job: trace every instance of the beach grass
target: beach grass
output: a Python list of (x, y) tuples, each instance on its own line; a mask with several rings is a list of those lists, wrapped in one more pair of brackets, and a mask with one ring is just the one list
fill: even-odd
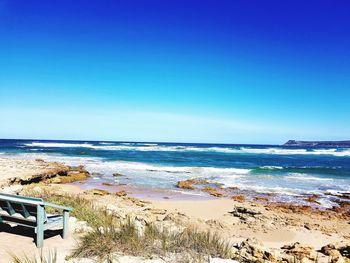
[(13, 255), (11, 253), (12, 261), (14, 263), (58, 263), (57, 257), (57, 253), (55, 250), (54, 252), (50, 251), (48, 253), (46, 256), (44, 255), (42, 250), (41, 249), (39, 258), (38, 258), (34, 256), (29, 256), (25, 254), (21, 255), (23, 256)]
[(88, 258), (90, 257), (97, 258), (102, 261), (106, 260), (111, 261), (114, 255), (119, 253), (136, 256), (151, 257), (155, 255), (164, 257), (169, 254), (173, 254), (200, 259), (208, 258), (208, 256), (224, 258), (232, 258), (231, 249), (231, 245), (227, 242), (223, 241), (218, 235), (207, 232), (202, 232), (189, 228), (177, 233), (171, 233), (166, 231), (160, 231), (152, 225), (146, 226), (143, 235), (139, 235), (138, 231), (133, 221), (129, 219), (116, 225), (106, 225), (97, 227), (92, 231), (83, 236), (77, 246), (72, 253), (72, 257), (77, 258)]
[[(190, 228), (177, 232), (171, 232), (166, 229), (161, 231), (152, 224), (145, 225), (142, 235), (139, 232), (134, 222), (130, 217), (125, 220), (120, 220), (110, 214), (102, 207), (94, 205), (92, 201), (78, 195), (70, 194), (57, 194), (50, 191), (43, 190), (39, 191), (26, 190), (25, 194), (42, 198), (46, 201), (66, 206), (73, 207), (72, 215), (78, 219), (86, 221), (93, 229), (79, 238), (79, 241), (69, 258), (95, 258), (99, 261), (112, 261), (114, 255), (121, 254), (146, 257), (159, 256), (164, 256), (171, 254), (191, 256), (192, 259), (199, 262), (209, 256), (224, 258), (231, 258), (231, 245), (227, 242), (222, 240), (217, 234), (209, 232), (205, 232)], [(187, 260), (182, 259), (183, 263)]]

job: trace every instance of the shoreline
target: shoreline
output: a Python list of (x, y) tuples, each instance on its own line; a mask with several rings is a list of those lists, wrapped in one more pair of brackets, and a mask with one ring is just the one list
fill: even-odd
[[(324, 194), (332, 198), (333, 206), (325, 206), (321, 201), (323, 196), (316, 194), (304, 194), (294, 195), (292, 200), (281, 201), (279, 193), (270, 193), (253, 191), (241, 189), (237, 187), (223, 187), (222, 185), (204, 178), (193, 178), (178, 182), (178, 187), (173, 189), (138, 185), (133, 185), (129, 183), (118, 183), (118, 181), (112, 182), (86, 170), (83, 165), (73, 167), (59, 162), (50, 162), (39, 159), (32, 160), (6, 157), (0, 157), (0, 187), (15, 184), (29, 184), (43, 181), (54, 184), (61, 183), (71, 184), (77, 186), (82, 190), (87, 190), (98, 189), (114, 193), (123, 191), (129, 196), (137, 198), (159, 201), (164, 200), (184, 200), (182, 201), (226, 199), (237, 201), (241, 203), (247, 202), (265, 205), (273, 205), (280, 206), (286, 205), (306, 207), (319, 211), (335, 211), (340, 212), (342, 208), (347, 209), (350, 205), (350, 193), (336, 193), (324, 192)], [(116, 173), (116, 178), (128, 178), (125, 175)], [(63, 177), (58, 175), (69, 175)], [(184, 186), (179, 184), (184, 182)]]
[[(183, 192), (185, 197), (178, 197), (181, 199), (187, 197), (196, 198), (196, 195), (206, 197), (202, 190), (188, 191), (185, 189), (176, 188), (176, 183), (182, 180), (195, 179), (205, 179), (209, 181), (208, 186), (217, 185), (221, 184), (224, 187), (219, 187), (221, 192), (230, 198), (233, 196), (241, 196), (254, 201), (255, 198), (262, 199), (268, 199), (275, 202), (297, 203), (301, 205), (309, 205), (321, 208), (331, 208), (338, 205), (341, 198), (341, 195), (349, 195), (350, 190), (347, 177), (341, 180), (328, 178), (316, 177), (307, 173), (302, 176), (298, 174), (298, 170), (291, 169), (291, 174), (286, 176), (279, 176), (281, 169), (289, 169), (288, 167), (272, 166), (262, 166), (258, 168), (249, 168), (245, 169), (231, 168), (167, 166), (159, 166), (140, 162), (118, 161), (106, 161), (97, 157), (85, 157), (49, 155), (34, 154), (30, 153), (29, 155), (6, 155), (19, 161), (24, 159), (29, 161), (34, 160), (39, 157), (48, 162), (61, 162), (66, 166), (75, 166), (84, 165), (94, 180), (90, 179), (86, 181), (87, 184), (98, 185), (99, 181), (105, 184), (122, 185), (126, 184), (134, 188), (131, 192), (136, 192), (135, 196), (146, 197), (143, 193), (149, 189), (153, 191), (168, 191), (172, 193), (171, 195), (177, 196), (177, 191)], [(316, 195), (319, 196), (317, 202), (309, 202), (310, 198), (314, 199)], [(121, 173), (122, 176), (118, 177), (112, 175), (116, 172)], [(159, 180), (159, 188), (156, 182)], [(288, 185), (290, 181), (292, 185)]]
[[(302, 194), (293, 196), (294, 200), (281, 201), (279, 193), (260, 193), (255, 191), (243, 190), (237, 187), (223, 187), (222, 185), (204, 178), (194, 178), (177, 182), (177, 188), (172, 189), (166, 188), (142, 186), (125, 183), (112, 182), (86, 170), (83, 165), (73, 167), (62, 163), (54, 162), (48, 162), (41, 159), (32, 160), (15, 158), (0, 157), (0, 186), (19, 185), (24, 185), (43, 181), (47, 184), (60, 184), (62, 183), (75, 185), (82, 190), (89, 190), (98, 189), (112, 193), (125, 192), (126, 195), (138, 198), (157, 201), (166, 200), (180, 200), (184, 201), (225, 199), (232, 200), (242, 203), (246, 202), (256, 204), (273, 207), (273, 206), (286, 207), (301, 207), (305, 210), (313, 210), (321, 213), (329, 211), (342, 212), (350, 216), (350, 210), (347, 214), (346, 210), (350, 209), (350, 193), (336, 193), (324, 192), (324, 195), (331, 197), (334, 204), (333, 206), (324, 206), (322, 202), (323, 196), (316, 194)], [(128, 177), (122, 174), (116, 173), (116, 178), (120, 177), (123, 178)], [(296, 204), (295, 199), (298, 201)]]
[(151, 200), (163, 200), (167, 199), (172, 200), (213, 200), (216, 198), (207, 194), (199, 191), (195, 193), (191, 193), (180, 191), (180, 190), (160, 188), (155, 188), (138, 186), (134, 186), (127, 184), (119, 184), (115, 183), (113, 184), (106, 182), (101, 182), (92, 178), (88, 178), (86, 181), (78, 182), (74, 182), (70, 184), (76, 186), (83, 190), (87, 190), (98, 189), (105, 190), (111, 193), (115, 193), (117, 192), (124, 191), (130, 196), (137, 198)]
[[(334, 244), (350, 240), (350, 200), (344, 204), (343, 210), (322, 210), (309, 206), (270, 202), (265, 199), (234, 198), (225, 196), (215, 197), (206, 192), (199, 196), (191, 196), (166, 190), (143, 188), (127, 185), (104, 185), (99, 180), (95, 180), (90, 177), (83, 167), (73, 168), (61, 164), (36, 160), (31, 161), (5, 158), (0, 158), (0, 185), (2, 182), (2, 191), (21, 194), (25, 189), (33, 189), (37, 191), (47, 191), (51, 193), (78, 195), (91, 200), (99, 206), (109, 208), (122, 218), (132, 215), (143, 223), (158, 224), (171, 229), (181, 229), (188, 226), (205, 231), (209, 230), (219, 234), (223, 238), (228, 240), (233, 244), (240, 244), (249, 239), (260, 240), (264, 249), (269, 250), (275, 250), (279, 253), (286, 253), (281, 248), (290, 244), (299, 243), (312, 248), (310, 253), (319, 253), (320, 249), (330, 243)], [(65, 183), (67, 179), (72, 180), (77, 178), (80, 180)], [(42, 181), (32, 181), (32, 179), (41, 177)], [(20, 180), (23, 175), (26, 181)], [(10, 234), (6, 238), (13, 238)], [(12, 172), (10, 178), (8, 171)], [(85, 177), (79, 177), (83, 173)], [(3, 167), (8, 167), (7, 171)]]
[[(256, 191), (243, 190), (236, 187), (232, 187), (224, 188), (209, 181), (203, 184), (198, 184), (201, 186), (210, 185), (210, 191), (204, 191), (201, 187), (197, 187), (190, 189), (175, 187), (173, 189), (165, 188), (159, 188), (144, 186), (119, 183), (115, 182), (111, 183), (107, 180), (92, 178), (94, 177), (90, 177), (85, 180), (80, 182), (73, 182), (72, 184), (77, 186), (84, 190), (90, 190), (96, 188), (108, 191), (113, 193), (121, 191), (125, 191), (129, 195), (138, 198), (159, 201), (166, 199), (167, 200), (181, 200), (185, 201), (200, 200), (214, 200), (218, 198), (225, 199), (232, 199), (238, 201), (244, 201), (263, 204), (291, 204), (301, 206), (308, 206), (323, 211), (333, 209), (342, 206), (343, 202), (350, 200), (350, 193), (333, 193), (325, 192), (324, 195), (332, 196), (333, 206), (328, 205), (326, 207), (322, 201), (323, 196), (316, 194), (302, 194), (291, 196), (294, 199), (282, 201), (281, 197), (279, 193), (260, 193)], [(201, 178), (187, 179), (183, 182), (199, 179), (197, 180), (207, 180)], [(220, 196), (215, 196), (217, 192)]]

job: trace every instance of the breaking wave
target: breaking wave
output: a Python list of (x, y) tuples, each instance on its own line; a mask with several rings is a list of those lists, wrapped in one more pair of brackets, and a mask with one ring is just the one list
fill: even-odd
[(290, 180), (307, 181), (332, 181), (335, 179), (331, 178), (325, 178), (312, 176), (305, 174), (295, 173), (291, 173), (291, 174), (285, 177), (285, 179)]
[(95, 150), (116, 151), (145, 151), (190, 152), (211, 152), (235, 154), (258, 154), (281, 155), (330, 155), (340, 157), (350, 156), (350, 149), (290, 149), (273, 147), (267, 148), (237, 147), (215, 147), (172, 145), (162, 145), (154, 143), (100, 143), (96, 144), (88, 143), (69, 143), (47, 142), (32, 142), (24, 144), (27, 147), (59, 148), (87, 148)]

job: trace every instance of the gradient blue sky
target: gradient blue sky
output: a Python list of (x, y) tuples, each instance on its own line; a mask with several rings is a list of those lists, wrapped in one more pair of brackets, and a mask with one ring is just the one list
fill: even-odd
[(274, 1), (270, 0), (184, 1), (145, 0), (133, 1), (94, 1), (0, 0), (0, 138), (72, 139), (245, 143), (282, 143), (288, 139), (350, 139), (350, 1), (328, 1)]

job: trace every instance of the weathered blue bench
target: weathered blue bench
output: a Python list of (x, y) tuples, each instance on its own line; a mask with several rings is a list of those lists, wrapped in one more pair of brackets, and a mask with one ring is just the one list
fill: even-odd
[[(43, 201), (43, 199), (39, 198), (5, 194), (0, 193), (0, 223), (9, 223), (27, 227), (34, 228), (36, 235), (36, 247), (43, 247), (44, 231), (46, 230), (62, 228), (62, 239), (67, 239), (69, 231), (68, 227), (69, 217), (69, 213), (72, 209), (71, 208), (49, 203)], [(50, 215), (46, 214), (45, 207), (51, 207), (57, 209), (63, 210), (63, 215)]]

